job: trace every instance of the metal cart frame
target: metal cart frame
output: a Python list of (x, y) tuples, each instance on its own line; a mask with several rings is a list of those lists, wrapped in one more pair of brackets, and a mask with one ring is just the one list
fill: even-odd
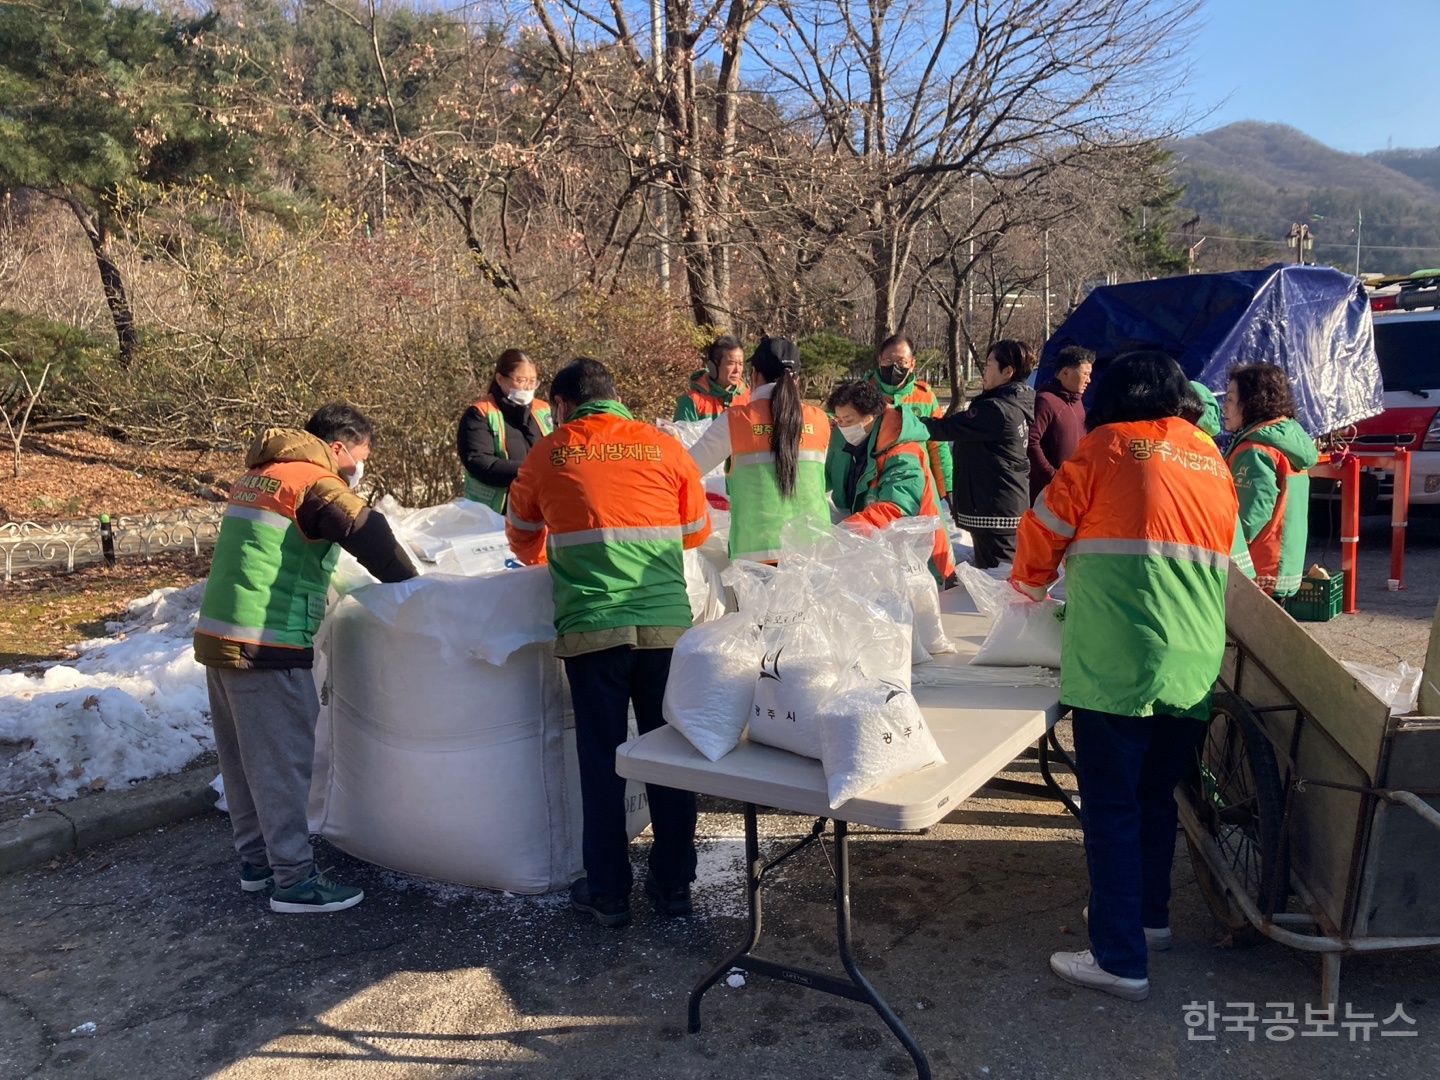
[[(1218, 918), (1236, 932), (1250, 930), (1283, 945), (1322, 956), (1321, 998), (1332, 1009), (1339, 1004), (1341, 965), (1346, 955), (1440, 947), (1440, 901), (1433, 891), (1440, 867), (1440, 716), (1397, 716), (1249, 580), (1232, 570), (1227, 595), (1228, 642), (1212, 728), (1199, 776), (1177, 791), (1181, 818), (1204, 894)], [(1293, 896), (1305, 910), (1286, 911)]]

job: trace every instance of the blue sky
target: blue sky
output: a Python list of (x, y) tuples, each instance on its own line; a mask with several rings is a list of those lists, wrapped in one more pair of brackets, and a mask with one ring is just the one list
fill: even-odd
[(1431, 84), (1440, 54), (1440, 0), (1370, 3), (1353, 0), (1206, 0), (1200, 28), (1191, 54), (1190, 104), (1196, 113), (1214, 107), (1214, 114), (1195, 125), (1199, 131), (1246, 119), (1286, 123), (1338, 149), (1359, 152), (1394, 147), (1434, 147), (1440, 144), (1440, 106), (1424, 88)]

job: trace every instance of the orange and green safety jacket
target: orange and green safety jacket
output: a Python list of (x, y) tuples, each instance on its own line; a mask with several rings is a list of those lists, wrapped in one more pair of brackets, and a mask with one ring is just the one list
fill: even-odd
[[(918, 379), (913, 369), (900, 385), (887, 384), (878, 367), (867, 376), (877, 387), (888, 403), (921, 418), (939, 418), (945, 416), (945, 409), (934, 390), (923, 380)], [(953, 457), (950, 442), (930, 439), (927, 443), (926, 462), (934, 479), (939, 497), (943, 499), (948, 498), (953, 488)]]
[(1225, 642), (1225, 592), (1235, 538), (1238, 502), (1228, 469), (1210, 437), (1182, 418), (1101, 425), (1085, 437), (1020, 523), (1013, 579), (1032, 588), (1052, 584), (1062, 558), (1066, 567), (1060, 699), (1065, 705), (1125, 716), (1172, 715), (1208, 720), (1211, 689), (1219, 673)]
[[(467, 469), (464, 476), (463, 494), (466, 499), (484, 504), (498, 513), (504, 514), (508, 488), (489, 485), (478, 479)], [(503, 459), (507, 457), (504, 413), (488, 395), (474, 403), (473, 407), (485, 421), (493, 438), (495, 455)], [(550, 434), (554, 429), (549, 404), (536, 398), (531, 404), (530, 409), (542, 436)]]
[(1255, 583), (1278, 600), (1295, 595), (1300, 585), (1308, 536), (1310, 469), (1319, 460), (1314, 442), (1294, 419), (1283, 418), (1254, 425), (1238, 433), (1226, 455), (1239, 499), (1240, 526), (1254, 566)]
[(955, 573), (954, 557), (926, 454), (927, 429), (910, 411), (888, 406), (873, 425), (863, 450), (864, 462), (852, 492), (849, 488), (849, 475), (854, 453), (837, 433), (832, 441), (827, 468), (828, 490), (837, 508), (850, 515), (841, 523), (849, 525), (865, 524), (879, 529), (901, 517), (928, 516), (937, 518), (935, 542), (929, 568), (941, 586)]
[(705, 368), (691, 374), (689, 390), (677, 399), (673, 421), (693, 421), (718, 417), (728, 409), (749, 402), (749, 387), (742, 381), (737, 387), (721, 387)]
[(327, 593), (340, 546), (353, 554), (380, 581), (395, 582), (415, 576), (415, 569), (382, 515), (372, 510), (341, 478), (328, 445), (307, 432), (274, 428), (263, 431), (251, 445), (245, 461), (248, 471), (234, 483), (221, 524), (201, 604), (194, 642), (195, 660), (205, 666), (221, 668), (309, 668), (313, 662), (313, 637), (326, 611)]
[(730, 434), (731, 466), (725, 480), (731, 515), (729, 557), (769, 563), (779, 559), (782, 530), (792, 519), (808, 516), (828, 527), (829, 517), (826, 499), (826, 464), (832, 426), (824, 411), (812, 405), (802, 405), (803, 417), (794, 489), (789, 500), (781, 496), (775, 469), (775, 458), (770, 446), (773, 423), (772, 401), (767, 397), (732, 406), (726, 416)]
[(578, 407), (566, 422), (534, 445), (510, 489), (506, 531), (512, 550), (524, 564), (550, 564), (557, 636), (627, 627), (691, 627), (692, 621), (682, 551), (702, 545), (711, 528), (703, 480), (692, 458), (679, 441), (649, 425), (637, 422), (619, 401), (597, 400)]

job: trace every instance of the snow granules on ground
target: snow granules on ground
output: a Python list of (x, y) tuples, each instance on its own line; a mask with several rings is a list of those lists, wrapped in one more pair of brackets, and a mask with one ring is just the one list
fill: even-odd
[(193, 659), (192, 643), (204, 582), (182, 589), (160, 589), (130, 604), (126, 618), (106, 625), (110, 636), (79, 643), (75, 659), (50, 665), (35, 675), (0, 671), (0, 797), (33, 796), (67, 799), (86, 789), (116, 788), (133, 781), (176, 772), (201, 753), (213, 748), (204, 671)]

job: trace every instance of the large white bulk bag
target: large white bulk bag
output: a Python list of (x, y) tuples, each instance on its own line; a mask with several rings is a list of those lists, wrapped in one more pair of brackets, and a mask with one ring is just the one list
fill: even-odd
[[(335, 604), (320, 637), (322, 704), (311, 805), (312, 829), (357, 858), (404, 872), (444, 881), (524, 893), (541, 893), (565, 886), (582, 872), (580, 795), (569, 690), (561, 663), (552, 655), (551, 583), (544, 567), (471, 578), (432, 575), (401, 584), (364, 586)], [(633, 785), (626, 798), (631, 836), (643, 830), (649, 818), (642, 785)]]

